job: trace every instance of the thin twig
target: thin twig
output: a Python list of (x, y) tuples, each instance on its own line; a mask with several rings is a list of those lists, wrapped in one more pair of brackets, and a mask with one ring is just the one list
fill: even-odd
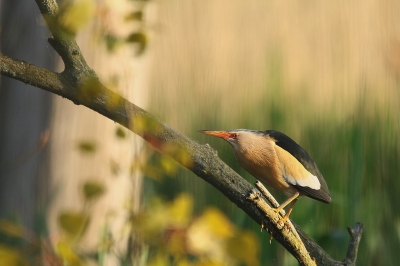
[(346, 259), (343, 261), (346, 266), (354, 266), (357, 258), (359, 243), (360, 243), (364, 227), (364, 225), (365, 224), (357, 222), (354, 228), (347, 228), (350, 235), (350, 240), (347, 253)]
[[(255, 184), (255, 185), (260, 191), (270, 204), (272, 207), (277, 208), (280, 206), (280, 205), (268, 190), (260, 181), (256, 181)], [(282, 209), (280, 212), (281, 216), (284, 217), (286, 213), (285, 210)]]

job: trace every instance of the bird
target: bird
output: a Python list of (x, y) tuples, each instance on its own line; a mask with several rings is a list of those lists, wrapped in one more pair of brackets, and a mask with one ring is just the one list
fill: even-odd
[(236, 129), (232, 130), (224, 131), (200, 130), (199, 132), (211, 136), (218, 137), (228, 142), (232, 147), (236, 158), (240, 165), (248, 172), (263, 183), (279, 191), (288, 196), (288, 199), (274, 209), (277, 214), (288, 205), (289, 205), (286, 215), (279, 220), (286, 223), (291, 213), (296, 202), (300, 196), (306, 196), (311, 198), (328, 204), (332, 201), (328, 187), (317, 165), (306, 151), (290, 137), (281, 132), (274, 130), (269, 130), (261, 131), (245, 129)]

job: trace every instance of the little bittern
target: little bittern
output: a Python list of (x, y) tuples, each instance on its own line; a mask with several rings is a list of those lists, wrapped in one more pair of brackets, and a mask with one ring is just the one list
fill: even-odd
[(217, 131), (203, 130), (199, 132), (212, 136), (215, 136), (223, 139), (230, 143), (233, 148), (236, 159), (244, 169), (266, 185), (270, 186), (290, 197), (276, 209), (278, 213), (289, 204), (288, 210), (286, 214), (283, 218), (283, 222), (286, 222), (299, 196), (307, 196), (322, 202), (327, 203), (331, 202), (331, 197), (326, 183), (316, 164), (304, 149), (288, 136), (278, 131), (272, 130), (260, 131), (241, 129), (226, 131)]

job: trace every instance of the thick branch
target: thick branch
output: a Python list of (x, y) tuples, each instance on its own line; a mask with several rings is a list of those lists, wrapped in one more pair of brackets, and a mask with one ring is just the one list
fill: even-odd
[(26, 62), (10, 58), (0, 53), (0, 68), (1, 74), (20, 81), (33, 86), (44, 89), (52, 93), (63, 96), (65, 86), (59, 74), (53, 72), (43, 68), (30, 64)]
[[(284, 242), (288, 245), (287, 249), (293, 250), (297, 251), (293, 254), (301, 265), (316, 265), (315, 261), (310, 257), (309, 253), (291, 222), (289, 221), (287, 226), (280, 221), (280, 217), (278, 215), (267, 203), (262, 197), (261, 193), (255, 190), (252, 190), (247, 198), (257, 206), (264, 214), (268, 223), (267, 225), (263, 225), (269, 233), (273, 236), (278, 235), (282, 235), (286, 241)], [(267, 190), (263, 187), (262, 187), (265, 192)]]
[[(36, 0), (39, 7), (54, 37), (48, 40), (62, 58), (66, 66), (65, 72), (58, 74), (24, 62), (12, 59), (0, 54), (0, 69), (2, 74), (59, 95), (72, 101), (76, 104), (83, 105), (117, 122), (139, 135), (164, 154), (169, 156), (215, 187), (259, 224), (264, 224), (266, 217), (255, 205), (247, 200), (246, 196), (253, 188), (246, 180), (242, 178), (225, 164), (208, 145), (201, 145), (193, 141), (171, 128), (166, 124), (124, 98), (103, 86), (99, 81), (95, 73), (86, 63), (74, 39), (70, 36), (61, 34), (53, 24), (58, 8), (55, 0)], [(298, 243), (303, 242), (306, 252), (296, 244), (290, 243), (286, 240), (285, 227), (282, 231), (273, 219), (267, 218), (268, 228), (274, 238), (299, 260), (301, 265), (313, 265), (313, 259), (319, 265), (343, 265), (344, 263), (333, 260), (295, 224), (293, 225), (300, 236), (301, 242), (296, 235)], [(355, 243), (353, 249), (356, 255), (359, 241)], [(355, 261), (356, 256), (350, 255), (350, 260)]]

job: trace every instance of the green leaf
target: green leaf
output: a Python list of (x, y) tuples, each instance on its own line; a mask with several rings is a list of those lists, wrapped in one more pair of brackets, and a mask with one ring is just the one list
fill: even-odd
[(136, 11), (131, 13), (127, 16), (126, 16), (125, 20), (128, 21), (132, 21), (130, 20), (137, 21), (142, 21), (143, 19), (143, 12), (141, 11)]
[(101, 196), (105, 193), (105, 187), (101, 184), (97, 182), (93, 181), (87, 181), (83, 186), (83, 191), (85, 199), (86, 200), (92, 200), (97, 198)]
[(129, 43), (134, 43), (138, 45), (137, 54), (138, 55), (142, 55), (145, 50), (147, 46), (147, 37), (145, 33), (140, 31), (139, 32), (135, 32), (129, 35), (126, 40)]
[(126, 134), (122, 127), (119, 127), (117, 128), (115, 133), (118, 138), (122, 138), (122, 139), (126, 138)]
[(79, 150), (83, 153), (94, 153), (96, 151), (97, 147), (96, 143), (94, 141), (90, 141), (86, 140), (88, 141), (81, 141), (78, 145)]
[(24, 258), (21, 253), (18, 249), (7, 246), (0, 244), (0, 266), (17, 266), (30, 265)]
[(58, 216), (58, 222), (60, 227), (67, 233), (71, 236), (73, 237), (77, 237), (84, 233), (89, 221), (89, 216), (86, 215), (82, 213), (76, 212), (64, 212)]
[(57, 251), (58, 253), (63, 259), (66, 263), (63, 265), (72, 265), (76, 266), (83, 265), (83, 263), (81, 259), (77, 253), (71, 246), (69, 243), (63, 241), (59, 241), (57, 245)]
[(104, 37), (104, 42), (105, 40), (106, 47), (109, 52), (114, 52), (118, 46), (121, 42), (118, 37), (110, 34), (106, 34)]

